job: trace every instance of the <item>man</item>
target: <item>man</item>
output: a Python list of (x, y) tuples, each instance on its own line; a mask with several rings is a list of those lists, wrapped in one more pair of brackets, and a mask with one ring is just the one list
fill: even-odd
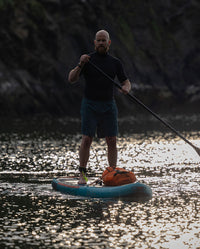
[(79, 169), (80, 173), (79, 184), (85, 184), (86, 182), (85, 178), (86, 168), (89, 157), (91, 143), (96, 131), (99, 138), (105, 137), (108, 151), (107, 152), (109, 166), (115, 168), (117, 163), (117, 154), (116, 137), (118, 132), (117, 115), (117, 109), (114, 98), (114, 84), (109, 80), (89, 63), (89, 59), (94, 64), (100, 68), (113, 79), (117, 76), (122, 86), (122, 93), (127, 94), (131, 89), (131, 85), (124, 71), (120, 60), (108, 54), (108, 52), (111, 42), (108, 31), (101, 30), (96, 33), (94, 42), (95, 48), (95, 52), (88, 55), (86, 54), (82, 55), (78, 64), (75, 68), (70, 71), (68, 78), (69, 82), (72, 83), (78, 81), (81, 74), (85, 77), (85, 82), (84, 97), (82, 101), (81, 111), (82, 127), (82, 140), (79, 153), (80, 166)]

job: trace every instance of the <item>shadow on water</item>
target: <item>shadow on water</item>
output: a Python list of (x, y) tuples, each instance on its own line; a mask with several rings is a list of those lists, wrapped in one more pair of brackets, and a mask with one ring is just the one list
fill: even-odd
[[(199, 235), (200, 223), (199, 217), (200, 199), (200, 159), (194, 150), (173, 134), (167, 131), (163, 132), (163, 128), (158, 128), (158, 124), (150, 119), (140, 118), (140, 122), (134, 118), (120, 119), (120, 135), (118, 139), (118, 166), (134, 171), (139, 181), (151, 186), (153, 193), (153, 199), (143, 202), (132, 202), (125, 200), (112, 200), (90, 199), (64, 195), (51, 189), (51, 178), (63, 176), (67, 174), (74, 175), (78, 174), (78, 151), (81, 137), (79, 132), (80, 128), (80, 120), (69, 120), (65, 119), (55, 120), (34, 120), (26, 122), (19, 120), (0, 124), (0, 144), (1, 148), (0, 161), (0, 204), (1, 208), (0, 221), (0, 248), (149, 248), (174, 248), (189, 249), (200, 248), (200, 239)], [(107, 165), (105, 141), (95, 139), (91, 149), (90, 160), (88, 164), (88, 176), (99, 177)], [(188, 139), (200, 148), (199, 118), (177, 117), (177, 127)], [(186, 123), (186, 129), (182, 128)]]

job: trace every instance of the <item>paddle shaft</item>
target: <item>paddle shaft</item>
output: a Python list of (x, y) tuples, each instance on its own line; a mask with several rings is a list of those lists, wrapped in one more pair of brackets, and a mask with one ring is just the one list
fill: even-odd
[[(149, 108), (144, 104), (137, 98), (129, 93), (126, 95), (132, 100), (140, 105), (149, 112), (156, 118), (161, 122), (167, 127), (171, 130), (182, 139), (196, 150), (196, 149), (199, 149), (195, 146), (188, 140), (184, 137), (175, 129), (169, 124), (161, 118)], [(115, 81), (108, 75), (102, 70), (89, 60), (89, 63), (96, 69), (100, 72), (111, 81), (115, 84), (115, 86), (122, 90), (122, 88), (120, 84)]]

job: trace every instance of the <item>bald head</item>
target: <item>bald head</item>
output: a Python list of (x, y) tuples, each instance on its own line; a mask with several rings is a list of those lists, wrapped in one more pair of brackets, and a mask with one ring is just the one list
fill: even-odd
[(99, 30), (96, 34), (94, 42), (95, 46), (95, 50), (100, 54), (106, 54), (108, 52), (111, 42), (110, 37), (108, 32), (104, 30)]
[(107, 39), (108, 42), (110, 39), (109, 33), (105, 30), (100, 30), (96, 33), (95, 38), (96, 41), (97, 37), (97, 36), (102, 35), (104, 35)]

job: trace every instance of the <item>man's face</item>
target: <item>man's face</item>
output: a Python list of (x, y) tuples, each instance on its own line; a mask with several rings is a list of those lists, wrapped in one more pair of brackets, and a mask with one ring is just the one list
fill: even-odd
[(111, 41), (109, 39), (106, 34), (102, 32), (102, 33), (97, 34), (96, 37), (95, 41), (94, 42), (95, 46), (95, 50), (99, 53), (101, 54), (105, 54), (109, 49)]

